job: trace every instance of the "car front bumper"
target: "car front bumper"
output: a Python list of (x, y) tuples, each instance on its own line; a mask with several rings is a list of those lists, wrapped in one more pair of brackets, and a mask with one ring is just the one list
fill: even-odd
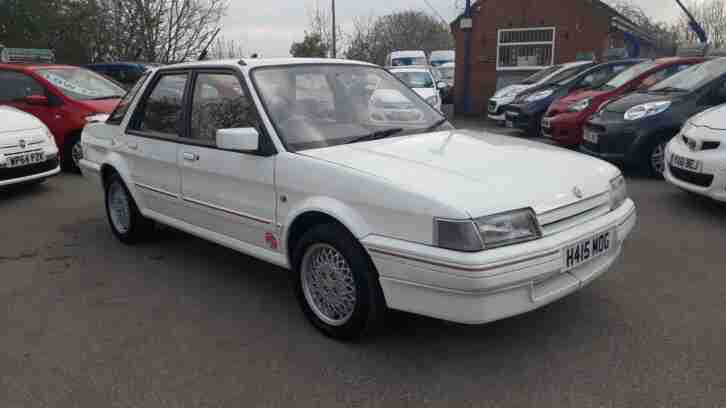
[[(584, 123), (582, 130), (582, 142), (580, 146), (580, 151), (589, 155), (611, 162), (619, 164), (637, 164), (638, 158), (634, 146), (636, 141), (641, 138), (647, 138), (653, 131), (651, 126), (642, 126), (638, 123), (613, 122), (597, 121), (590, 120)], [(597, 143), (594, 143), (587, 138), (586, 132), (594, 132), (597, 136)]]
[(504, 106), (509, 104), (514, 101), (514, 97), (508, 97), (506, 98), (491, 98), (488, 102), (487, 108), (488, 114), (488, 118), (494, 121), (499, 122), (505, 122), (505, 115), (503, 109)]
[[(562, 232), (523, 244), (473, 253), (460, 253), (379, 236), (369, 236), (362, 241), (369, 253), (379, 273), (380, 281), (388, 307), (395, 309), (466, 324), (481, 324), (520, 314), (543, 306), (580, 289), (609, 269), (621, 253), (623, 240), (629, 235), (636, 223), (636, 209), (632, 200), (627, 200), (619, 209)], [(615, 229), (615, 245), (604, 255), (563, 273), (564, 250), (569, 246), (596, 233)]]
[[(668, 144), (665, 157), (665, 168), (664, 177), (670, 183), (684, 190), (722, 202), (726, 202), (726, 153), (723, 149), (718, 149), (710, 151), (692, 151), (678, 140), (676, 140)], [(672, 166), (671, 161), (673, 154), (689, 159), (697, 160), (701, 162), (701, 169), (697, 172), (692, 172), (676, 168)]]
[(56, 153), (53, 158), (47, 159), (43, 162), (39, 162), (31, 165), (11, 168), (6, 168), (0, 167), (0, 187), (31, 182), (35, 180), (48, 178), (57, 175), (60, 171), (59, 161)]
[(583, 127), (586, 117), (577, 113), (571, 113), (563, 113), (550, 117), (545, 116), (542, 121), (542, 135), (561, 145), (566, 146), (575, 146), (582, 143)]

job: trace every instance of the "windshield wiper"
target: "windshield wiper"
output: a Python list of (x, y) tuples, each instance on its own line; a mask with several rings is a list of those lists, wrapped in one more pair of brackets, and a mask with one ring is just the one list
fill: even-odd
[(650, 92), (688, 92), (688, 90), (686, 89), (675, 87), (662, 87), (664, 88), (655, 89), (651, 89)]
[(360, 136), (355, 138), (347, 143), (356, 143), (360, 142), (376, 140), (381, 139), (392, 136), (403, 131), (403, 128), (390, 128), (371, 133), (366, 135)]
[(117, 99), (122, 97), (124, 95), (110, 95), (106, 96), (97, 97), (91, 98), (86, 100), (100, 100), (113, 99)]
[(444, 118), (437, 121), (433, 124), (425, 129), (424, 128), (424, 132), (430, 132), (434, 130), (442, 125), (448, 121), (448, 119)]

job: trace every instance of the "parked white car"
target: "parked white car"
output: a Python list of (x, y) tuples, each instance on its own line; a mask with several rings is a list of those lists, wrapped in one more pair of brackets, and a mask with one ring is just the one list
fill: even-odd
[(591, 61), (581, 61), (556, 65), (541, 70), (519, 83), (506, 86), (496, 92), (490, 99), (488, 103), (488, 117), (492, 120), (503, 123), (505, 120), (503, 107), (514, 102), (517, 95), (531, 88), (568, 76), (593, 65)]
[(444, 64), (451, 63), (455, 63), (455, 50), (437, 50), (431, 52), (429, 59), (431, 66), (438, 67)]
[(38, 118), (9, 106), (0, 106), (0, 187), (17, 184), (39, 183), (60, 172), (58, 156), (58, 149), (52, 135), (46, 126)]
[(394, 68), (389, 70), (392, 73), (424, 99), (428, 103), (440, 112), (442, 108), (441, 90), (448, 86), (445, 82), (436, 80), (438, 75), (434, 74), (430, 68), (426, 67), (408, 67), (404, 68)]
[[(622, 245), (637, 220), (634, 203), (627, 197), (624, 179), (616, 167), (584, 155), (515, 138), (455, 130), (444, 117), (384, 69), (370, 64), (324, 59), (253, 60), (201, 62), (162, 67), (129, 92), (108, 121), (87, 126), (82, 136), (84, 173), (103, 189), (111, 231), (123, 242), (131, 243), (145, 237), (152, 219), (288, 269), (295, 273), (297, 294), (304, 313), (319, 330), (340, 340), (354, 338), (378, 326), (387, 307), (463, 323), (485, 323), (535, 309), (576, 291), (606, 271), (621, 254)], [(387, 115), (372, 121), (371, 97), (401, 107), (401, 97), (424, 117), (413, 121), (389, 120)], [(180, 86), (183, 97), (159, 97), (169, 87)]]
[(674, 185), (690, 192), (711, 198), (718, 201), (726, 202), (726, 104), (701, 113), (691, 118), (683, 128), (681, 132), (668, 143), (666, 147), (665, 157), (666, 163), (664, 175), (667, 181)]
[(399, 51), (393, 51), (387, 56), (386, 63), (387, 67), (416, 66), (428, 65), (429, 63), (426, 54), (423, 50), (403, 50)]

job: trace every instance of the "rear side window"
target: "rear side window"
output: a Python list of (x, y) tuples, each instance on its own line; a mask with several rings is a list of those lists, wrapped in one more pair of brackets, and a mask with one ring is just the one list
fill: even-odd
[(23, 73), (11, 71), (0, 71), (0, 102), (8, 102), (21, 100), (28, 96), (35, 95), (46, 95), (45, 88), (31, 77)]
[(106, 122), (107, 124), (118, 125), (121, 123), (129, 108), (131, 103), (148, 77), (148, 74), (142, 76), (132, 89), (130, 89), (127, 93), (121, 100)]
[(196, 78), (192, 102), (191, 119), (191, 138), (205, 143), (214, 144), (216, 139), (216, 132), (220, 129), (243, 128), (249, 127), (258, 128), (258, 122), (255, 107), (250, 98), (242, 87), (236, 75), (223, 73), (217, 74), (199, 73)]
[(146, 100), (142, 100), (135, 112), (130, 129), (135, 130), (177, 136), (183, 135), (183, 102), (188, 76), (185, 72), (176, 74), (162, 74), (153, 86), (151, 92), (147, 94)]

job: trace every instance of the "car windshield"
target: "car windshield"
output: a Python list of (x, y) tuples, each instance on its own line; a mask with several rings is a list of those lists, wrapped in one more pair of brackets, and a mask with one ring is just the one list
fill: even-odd
[(415, 89), (418, 88), (431, 88), (434, 86), (432, 77), (428, 72), (408, 71), (392, 71), (393, 74), (400, 79), (410, 87)]
[(575, 76), (588, 69), (592, 67), (591, 65), (582, 65), (566, 69), (555, 75), (546, 82), (552, 84), (556, 84), (561, 86), (565, 85)]
[(403, 66), (424, 65), (428, 64), (425, 57), (398, 57), (392, 59), (392, 66)]
[(539, 82), (543, 80), (549, 76), (553, 74), (562, 68), (562, 65), (556, 65), (551, 67), (543, 69), (532, 75), (528, 77), (521, 82), (523, 84), (534, 84)]
[(648, 92), (663, 92), (676, 91), (689, 92), (698, 89), (714, 80), (722, 75), (726, 74), (726, 58), (720, 58), (693, 66), (649, 88)]
[(345, 65), (309, 64), (293, 66), (264, 67), (253, 70), (253, 82), (280, 137), (288, 148), (294, 151), (326, 147), (383, 137), (417, 134), (440, 128), (450, 128), (444, 117), (407, 87), (385, 70), (377, 67)]
[(78, 100), (95, 100), (120, 98), (124, 96), (126, 91), (115, 83), (92, 71), (81, 68), (44, 68), (34, 71), (39, 75), (58, 88), (67, 97)]
[(439, 67), (438, 69), (441, 74), (443, 79), (447, 80), (451, 80), (454, 79), (455, 72), (455, 68), (453, 67)]
[(647, 71), (650, 70), (658, 65), (658, 63), (654, 61), (648, 61), (636, 65), (623, 71), (601, 87), (602, 90), (610, 90), (619, 88)]

